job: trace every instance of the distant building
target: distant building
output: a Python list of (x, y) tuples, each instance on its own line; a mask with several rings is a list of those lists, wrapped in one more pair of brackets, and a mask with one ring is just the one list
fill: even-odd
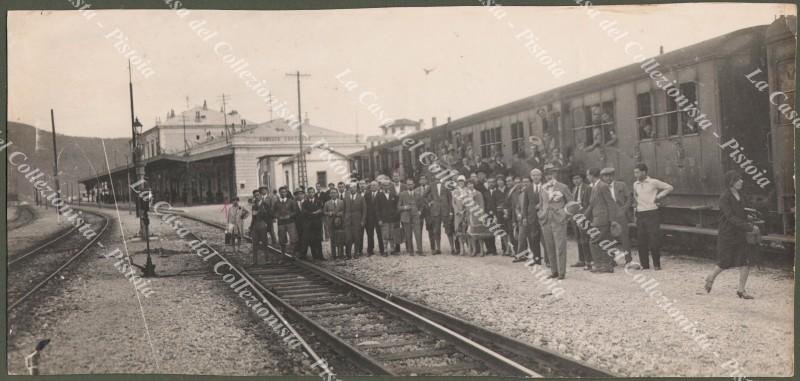
[[(234, 111), (224, 113), (199, 106), (176, 114), (171, 110), (164, 121), (142, 133), (143, 159), (146, 166), (146, 179), (157, 200), (194, 204), (199, 203), (220, 203), (234, 196), (249, 197), (253, 189), (264, 186), (274, 189), (284, 185), (295, 185), (299, 183), (293, 166), (290, 177), (285, 176), (283, 160), (297, 155), (299, 150), (298, 131), (291, 128), (292, 124), (282, 119), (257, 124), (247, 120)], [(328, 150), (335, 153), (333, 161), (345, 160), (344, 168), (348, 169), (345, 156), (364, 148), (355, 135), (347, 134), (313, 125), (306, 119), (303, 124), (304, 144), (307, 151), (313, 144), (324, 141)], [(315, 149), (307, 155), (307, 181), (315, 185), (319, 174), (333, 179), (335, 167), (324, 159), (319, 161)], [(120, 166), (109, 171), (118, 201), (126, 201), (128, 196), (128, 177), (135, 179), (134, 167)], [(102, 173), (80, 181), (88, 189), (110, 189), (108, 173)]]
[(382, 135), (367, 137), (366, 141), (368, 146), (372, 146), (384, 143), (396, 139), (397, 134), (403, 134), (407, 133), (409, 134), (420, 131), (423, 127), (423, 120), (415, 121), (406, 118), (396, 120), (390, 123), (379, 126)]

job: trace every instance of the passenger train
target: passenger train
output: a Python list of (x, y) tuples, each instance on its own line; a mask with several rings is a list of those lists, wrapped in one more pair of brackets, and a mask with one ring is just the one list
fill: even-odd
[[(398, 171), (405, 176), (420, 176), (419, 155), (427, 150), (438, 154), (448, 147), (485, 156), (500, 152), (509, 168), (515, 153), (532, 151), (534, 145), (546, 157), (569, 164), (570, 171), (584, 171), (589, 167), (616, 167), (618, 178), (632, 184), (634, 165), (642, 161), (650, 167), (649, 175), (672, 184), (675, 189), (665, 201), (662, 217), (663, 226), (675, 234), (715, 236), (718, 210), (716, 203), (724, 187), (723, 174), (731, 168), (746, 172), (745, 192), (750, 206), (758, 210), (766, 222), (769, 244), (794, 249), (794, 122), (800, 123), (795, 109), (796, 16), (781, 16), (770, 24), (746, 28), (655, 57), (649, 63), (658, 62), (658, 71), (675, 82), (674, 88), (698, 109), (693, 112), (677, 105), (686, 101), (674, 97), (654, 80), (652, 67), (637, 63), (474, 114), (406, 136), (426, 144), (408, 150), (399, 139), (368, 148), (350, 155), (351, 171), (371, 177)], [(740, 153), (752, 161), (742, 168)], [(705, 115), (705, 119), (697, 119), (698, 110)], [(750, 163), (758, 171), (751, 175)], [(772, 96), (776, 91), (786, 95)]]

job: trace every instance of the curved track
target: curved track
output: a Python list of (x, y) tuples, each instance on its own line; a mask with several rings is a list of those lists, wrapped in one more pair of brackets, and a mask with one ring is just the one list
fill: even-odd
[(110, 224), (110, 218), (99, 213), (83, 211), (82, 218), (93, 227), (98, 234), (88, 240), (74, 227), (50, 240), (8, 261), (8, 286), (7, 297), (10, 303), (8, 308), (9, 312), (33, 295), (47, 283), (78, 258), (103, 236)]
[[(268, 299), (292, 317), (312, 329), (329, 344), (365, 370), (375, 374), (406, 376), (415, 375), (495, 375), (525, 377), (611, 377), (609, 373), (549, 351), (526, 344), (482, 328), (447, 314), (365, 285), (313, 264), (287, 256), (287, 264), (249, 270), (248, 275)], [(183, 217), (218, 230), (225, 229), (222, 225), (180, 213)]]

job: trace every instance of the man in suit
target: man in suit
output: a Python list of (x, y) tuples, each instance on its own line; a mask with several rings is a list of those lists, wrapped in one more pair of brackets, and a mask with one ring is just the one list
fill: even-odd
[[(404, 185), (398, 172), (394, 172), (392, 175), (392, 191), (399, 197)], [(400, 241), (395, 242), (395, 251), (400, 252)], [(403, 229), (403, 225), (401, 223), (400, 227), (400, 231), (401, 237), (404, 237)]]
[[(496, 178), (492, 177), (486, 178), (486, 191), (482, 192), (484, 200), (484, 210), (492, 219), (497, 220), (497, 206), (495, 201), (499, 198), (502, 202), (501, 192), (497, 190)], [(489, 238), (485, 239), (485, 243), (487, 247), (487, 255), (497, 255), (495, 235), (493, 235)]]
[[(529, 217), (525, 236), (520, 232), (520, 237), (527, 237), (530, 244), (523, 247), (530, 248), (533, 254), (533, 259), (535, 264), (542, 264), (542, 246), (541, 248), (542, 235), (541, 226), (538, 220), (538, 214), (535, 222)], [(536, 194), (535, 199), (536, 203), (532, 206), (537, 214), (539, 209), (539, 204), (541, 200), (540, 194), (543, 186), (542, 181), (542, 170), (535, 168), (530, 171), (530, 193)], [(526, 205), (526, 211), (531, 214), (531, 205)], [(533, 197), (529, 195), (526, 199), (530, 202), (533, 202)], [(547, 258), (545, 258), (546, 263), (548, 265)], [(518, 249), (517, 254), (521, 253)]]
[(382, 255), (385, 253), (383, 240), (378, 219), (378, 214), (377, 197), (379, 193), (377, 181), (373, 181), (369, 184), (369, 188), (364, 197), (366, 206), (365, 227), (368, 243), (367, 252), (367, 256), (370, 256), (374, 254), (374, 236), (377, 236), (377, 239), (379, 251)]
[(513, 262), (520, 262), (528, 259), (521, 254), (527, 251), (531, 251), (534, 264), (541, 265), (542, 261), (539, 245), (541, 238), (541, 229), (539, 225), (538, 212), (540, 205), (539, 192), (536, 191), (532, 181), (535, 176), (541, 176), (541, 171), (537, 169), (532, 169), (530, 178), (524, 178), (522, 184), (522, 189), (518, 191), (516, 196), (518, 201), (516, 202), (515, 215), (518, 227), (518, 236), (517, 240), (518, 244), (516, 256)]
[(502, 176), (498, 176), (495, 181), (497, 185), (494, 189), (490, 189), (490, 195), (494, 208), (493, 210), (494, 216), (498, 224), (500, 224), (507, 233), (507, 235), (501, 238), (501, 247), (503, 255), (510, 255), (511, 250), (509, 246), (509, 236), (511, 236), (510, 223), (510, 216), (509, 212), (510, 206), (508, 198), (508, 194), (510, 190), (506, 186), (506, 181)]
[(282, 253), (286, 254), (288, 249), (288, 254), (292, 253), (297, 244), (297, 232), (295, 224), (295, 220), (299, 212), (298, 205), (293, 199), (289, 197), (289, 191), (285, 186), (280, 188), (280, 198), (273, 204), (272, 211), (272, 215), (277, 219), (278, 227), (278, 238)]
[(559, 169), (550, 164), (546, 164), (545, 169), (546, 182), (540, 195), (541, 205), (539, 212), (539, 220), (542, 230), (547, 255), (551, 270), (550, 278), (564, 279), (566, 271), (566, 243), (567, 224), (569, 219), (564, 209), (566, 203), (573, 201), (572, 193), (567, 186), (556, 179)]
[(451, 207), (452, 202), (450, 194), (446, 187), (439, 181), (435, 179), (435, 183), (428, 189), (427, 199), (428, 203), (428, 213), (429, 217), (427, 226), (428, 230), (429, 238), (433, 255), (441, 254), (441, 233), (442, 223), (451, 217), (452, 212)]
[(301, 213), (305, 224), (303, 229), (306, 241), (305, 243), (310, 248), (313, 260), (325, 260), (322, 251), (322, 217), (324, 204), (313, 187), (307, 188), (307, 197), (302, 203)]
[(347, 186), (347, 191), (344, 202), (345, 244), (346, 257), (351, 258), (351, 251), (356, 258), (362, 255), (363, 245), (363, 231), (366, 220), (366, 203), (363, 195), (360, 194), (357, 189), (357, 184), (354, 182)]
[[(393, 186), (391, 182), (387, 181), (382, 186), (382, 191), (377, 194), (376, 199), (378, 223), (380, 225), (381, 231), (387, 250), (396, 248), (395, 244), (401, 240), (399, 222), (400, 224), (400, 217), (398, 209), (398, 195), (393, 192)], [(400, 252), (397, 250), (392, 250), (391, 254), (395, 255)], [(387, 256), (383, 252), (382, 255)]]
[[(571, 267), (584, 267), (585, 270), (591, 270), (591, 261), (592, 263), (588, 233), (581, 228), (575, 221), (571, 221), (576, 234), (576, 239), (578, 247), (578, 252), (579, 260)], [(574, 187), (573, 192), (576, 201), (580, 206), (579, 213), (584, 213), (589, 205), (591, 194), (591, 188), (584, 181), (582, 173), (575, 173), (572, 177)]]
[(616, 215), (617, 211), (617, 204), (613, 199), (608, 185), (600, 179), (601, 171), (597, 168), (592, 168), (587, 171), (587, 178), (592, 186), (589, 206), (584, 214), (586, 218), (590, 221), (591, 227), (588, 231), (590, 238), (590, 244), (592, 260), (592, 273), (613, 273), (613, 260), (600, 245), (604, 240), (611, 240), (610, 226), (612, 221), (612, 216)]
[(273, 226), (274, 222), (274, 218), (271, 212), (275, 199), (270, 193), (268, 187), (260, 187), (259, 190), (261, 196), (260, 198), (261, 202), (266, 204), (267, 215), (262, 216), (267, 224), (267, 233), (270, 239), (270, 243), (274, 245), (276, 242), (276, 238)]
[(619, 237), (625, 252), (625, 260), (627, 264), (633, 259), (630, 253), (631, 245), (629, 234), (629, 223), (633, 217), (630, 214), (633, 200), (632, 193), (627, 188), (626, 184), (622, 181), (615, 180), (615, 168), (605, 168), (601, 173), (601, 179), (609, 186), (612, 197), (617, 205), (617, 214), (611, 219), (618, 223), (622, 229)]
[(416, 239), (416, 253), (422, 256), (422, 229), (421, 222), (420, 204), (425, 202), (421, 188), (415, 189), (413, 179), (409, 178), (399, 196), (399, 205), (401, 222), (406, 250), (410, 256), (415, 254), (414, 245), (412, 237)]
[(307, 238), (307, 221), (303, 212), (305, 200), (305, 190), (299, 187), (295, 189), (294, 196), (294, 203), (297, 205), (298, 211), (295, 217), (295, 225), (297, 233), (297, 243), (294, 255), (298, 258), (307, 259), (308, 250), (309, 244)]
[(257, 190), (253, 192), (253, 205), (251, 225), (252, 250), (253, 254), (253, 266), (258, 266), (262, 265), (258, 259), (260, 251), (264, 251), (267, 260), (269, 257), (269, 251), (267, 247), (267, 224), (265, 216), (268, 215), (265, 204), (261, 200), (261, 194)]

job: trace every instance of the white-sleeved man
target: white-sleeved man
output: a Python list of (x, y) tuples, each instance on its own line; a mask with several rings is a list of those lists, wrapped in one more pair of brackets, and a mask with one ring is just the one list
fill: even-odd
[(643, 269), (649, 269), (649, 257), (652, 256), (655, 270), (661, 270), (660, 255), (660, 241), (661, 237), (659, 205), (661, 200), (673, 190), (673, 186), (657, 179), (652, 178), (647, 176), (648, 168), (645, 163), (638, 163), (634, 169), (634, 176), (636, 180), (633, 185), (635, 204), (635, 211), (637, 231), (637, 241), (640, 263)]

